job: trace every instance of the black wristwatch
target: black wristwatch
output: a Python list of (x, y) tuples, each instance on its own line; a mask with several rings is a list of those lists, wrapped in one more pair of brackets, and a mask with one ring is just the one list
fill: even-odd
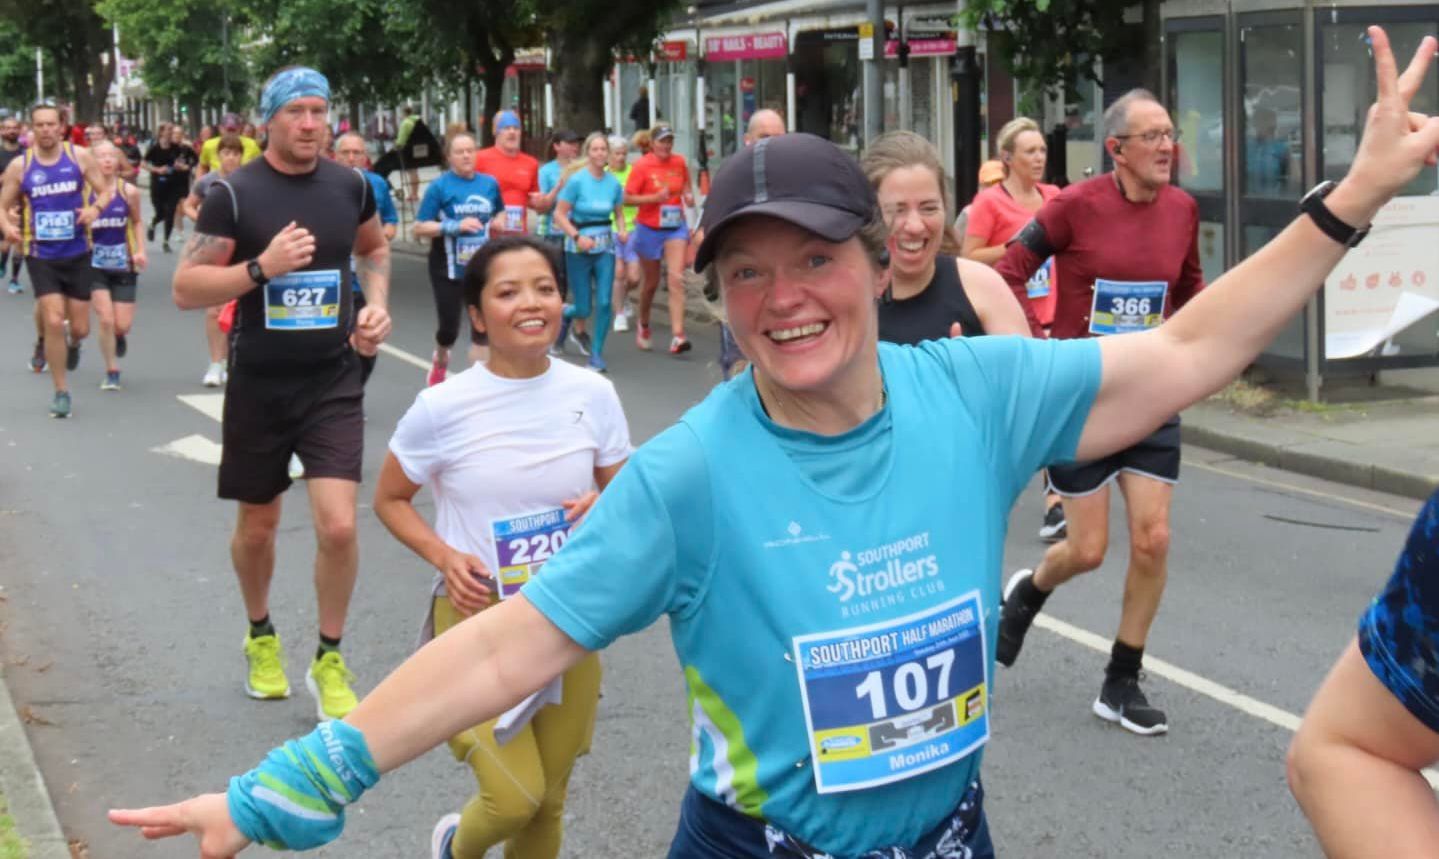
[(1360, 228), (1353, 227), (1340, 219), (1327, 207), (1323, 200), (1338, 186), (1334, 181), (1326, 180), (1317, 185), (1304, 196), (1300, 203), (1300, 211), (1308, 215), (1318, 228), (1328, 236), (1347, 248), (1354, 248), (1369, 234), (1371, 224)]
[(262, 286), (268, 283), (269, 279), (264, 273), (257, 259), (251, 259), (246, 264), (246, 269), (249, 276), (257, 286)]

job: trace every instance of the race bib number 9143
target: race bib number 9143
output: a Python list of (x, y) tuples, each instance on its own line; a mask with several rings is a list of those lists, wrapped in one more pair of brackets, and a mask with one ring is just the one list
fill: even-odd
[(499, 567), (498, 578), (500, 599), (506, 599), (515, 595), (566, 542), (569, 535), (570, 526), (561, 507), (551, 510), (492, 522), (492, 530)]
[(988, 740), (987, 661), (982, 610), (978, 590), (929, 610), (880, 624), (796, 637), (793, 644), (819, 794), (868, 788), (897, 782), (967, 757)]

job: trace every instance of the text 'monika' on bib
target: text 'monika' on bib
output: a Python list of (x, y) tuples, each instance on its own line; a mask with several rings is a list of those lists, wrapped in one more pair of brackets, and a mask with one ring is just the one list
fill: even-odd
[(1101, 279), (1094, 281), (1093, 302), (1090, 318), (1090, 334), (1101, 335), (1132, 333), (1151, 329), (1163, 323), (1168, 284), (1164, 282), (1128, 282)]
[(497, 576), (500, 599), (507, 599), (516, 594), (565, 543), (569, 536), (570, 526), (561, 507), (518, 517), (493, 520), (492, 530), (499, 567)]
[(897, 782), (967, 757), (990, 739), (986, 696), (988, 667), (980, 592), (974, 591), (927, 610), (878, 624), (794, 637), (793, 646), (809, 736), (817, 791), (822, 794), (868, 788)]
[(295, 272), (272, 279), (264, 286), (266, 307), (265, 326), (268, 330), (304, 331), (336, 328), (339, 322), (342, 277), (338, 269)]

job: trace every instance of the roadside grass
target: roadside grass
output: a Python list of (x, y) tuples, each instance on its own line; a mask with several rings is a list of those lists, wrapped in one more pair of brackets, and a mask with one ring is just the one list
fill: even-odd
[(0, 793), (0, 859), (27, 859), (29, 853), (26, 842), (16, 833), (14, 821), (8, 812), (8, 808), (4, 796)]

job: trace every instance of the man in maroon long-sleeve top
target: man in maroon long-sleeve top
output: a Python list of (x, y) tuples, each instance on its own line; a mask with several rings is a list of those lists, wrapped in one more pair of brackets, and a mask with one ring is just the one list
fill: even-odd
[[(1165, 109), (1148, 91), (1134, 90), (1115, 102), (1105, 113), (1106, 146), (1115, 164), (1114, 171), (1071, 186), (1047, 203), (1009, 245), (997, 268), (1025, 307), (1034, 336), (1045, 336), (1026, 298), (1026, 282), (1052, 256), (1060, 291), (1050, 336), (1063, 339), (1121, 334), (1155, 327), (1204, 288), (1197, 246), (1198, 208), (1192, 197), (1169, 184), (1177, 133)], [(1006, 586), (996, 656), (1001, 665), (1013, 665), (1028, 628), (1051, 592), (1063, 582), (1101, 566), (1108, 546), (1110, 485), (1115, 482), (1126, 499), (1130, 532), (1130, 560), (1120, 623), (1100, 694), (1092, 708), (1095, 714), (1142, 736), (1167, 732), (1167, 715), (1149, 704), (1137, 681), (1144, 647), (1165, 586), (1169, 540), (1169, 512), (1180, 463), (1178, 416), (1131, 448), (1098, 461), (1050, 467), (1049, 488), (1063, 497), (1067, 537), (1050, 548), (1036, 569), (1017, 571)]]

